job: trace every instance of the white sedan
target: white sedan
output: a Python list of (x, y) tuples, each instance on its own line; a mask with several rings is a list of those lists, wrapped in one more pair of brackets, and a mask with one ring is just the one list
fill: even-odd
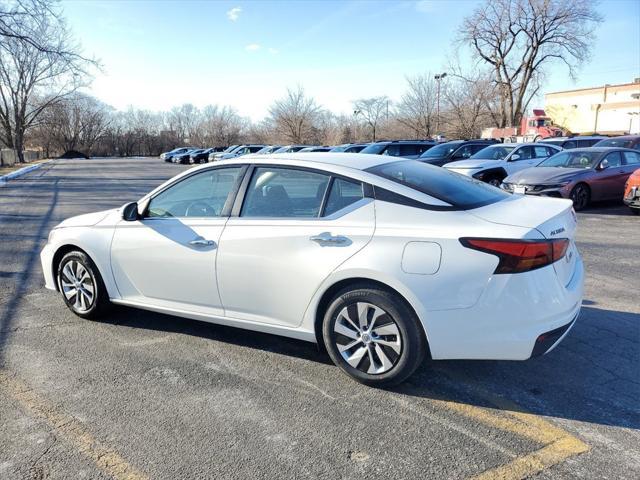
[(583, 265), (573, 240), (577, 221), (570, 200), (514, 196), (479, 181), (421, 162), (374, 155), (335, 153), (248, 156), (189, 169), (137, 201), (119, 209), (83, 215), (66, 220), (52, 230), (41, 257), (47, 288), (60, 291), (64, 301), (75, 314), (88, 319), (106, 315), (112, 303), (325, 344), (332, 361), (357, 380), (372, 385), (394, 384), (408, 378), (427, 354), (434, 359), (489, 359), (522, 360), (550, 351), (568, 332), (580, 312), (583, 287)]
[(506, 177), (518, 171), (536, 166), (550, 156), (562, 150), (561, 148), (554, 145), (539, 143), (499, 143), (487, 147), (474, 154), (468, 159), (446, 163), (443, 167), (461, 174), (466, 175), (498, 187)]

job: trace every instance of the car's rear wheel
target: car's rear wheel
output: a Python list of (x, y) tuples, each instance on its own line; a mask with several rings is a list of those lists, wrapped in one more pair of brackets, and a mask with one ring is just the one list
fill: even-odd
[(582, 183), (578, 183), (571, 191), (570, 196), (573, 202), (574, 210), (577, 211), (581, 210), (587, 207), (590, 201), (590, 191), (588, 186)]
[(388, 386), (402, 382), (411, 375), (422, 362), (426, 349), (426, 343), (423, 331), (415, 314), (399, 296), (377, 288), (363, 286), (341, 291), (331, 302), (325, 313), (323, 324), (323, 339), (328, 352), (334, 363), (359, 382), (373, 386)]
[(94, 263), (83, 251), (71, 251), (62, 258), (58, 266), (57, 273), (58, 287), (68, 308), (80, 317), (90, 319), (97, 319), (105, 313), (110, 305), (108, 294), (98, 270)]

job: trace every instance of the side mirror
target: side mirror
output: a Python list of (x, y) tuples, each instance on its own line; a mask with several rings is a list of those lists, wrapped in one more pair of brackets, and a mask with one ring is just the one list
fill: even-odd
[(132, 202), (125, 205), (122, 210), (122, 219), (126, 221), (134, 221), (139, 220), (140, 216), (138, 212), (138, 206), (137, 202)]
[(598, 170), (604, 170), (608, 168), (609, 167), (609, 163), (607, 159), (603, 159), (605, 160), (602, 160), (598, 167)]
[(514, 154), (510, 157), (509, 161), (515, 161), (520, 159), (520, 155), (518, 154)]

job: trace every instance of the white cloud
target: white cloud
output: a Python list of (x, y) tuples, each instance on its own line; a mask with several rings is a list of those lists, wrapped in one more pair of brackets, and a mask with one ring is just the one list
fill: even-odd
[(245, 50), (250, 52), (254, 52), (259, 50), (263, 47), (259, 44), (253, 43), (254, 44), (249, 44), (245, 46)]
[(423, 13), (429, 13), (433, 11), (435, 6), (433, 1), (429, 0), (421, 0), (417, 2), (415, 6), (417, 11)]
[(226, 16), (227, 14), (228, 19), (235, 22), (239, 17), (242, 10), (240, 7), (235, 7), (226, 12)]
[(279, 53), (279, 51), (277, 49), (273, 48), (269, 48), (268, 50), (270, 54), (275, 55)]

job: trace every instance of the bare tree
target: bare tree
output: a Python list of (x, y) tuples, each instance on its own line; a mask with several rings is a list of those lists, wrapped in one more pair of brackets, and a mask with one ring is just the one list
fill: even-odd
[(574, 75), (577, 68), (590, 57), (595, 27), (603, 19), (595, 10), (592, 0), (486, 0), (484, 4), (475, 9), (464, 21), (459, 30), (459, 40), (461, 44), (469, 46), (476, 55), (492, 69), (494, 82), (500, 93), (500, 108), (499, 127), (518, 125), (531, 100), (537, 92), (535, 79), (550, 65), (560, 63), (568, 67), (569, 75)]
[(201, 144), (215, 146), (226, 146), (238, 143), (247, 129), (248, 121), (240, 116), (234, 108), (227, 106), (220, 107), (216, 105), (208, 105), (202, 111), (200, 128), (202, 136)]
[(427, 73), (423, 75), (419, 75), (407, 78), (408, 89), (403, 95), (400, 103), (398, 104), (396, 114), (396, 120), (403, 125), (411, 129), (415, 138), (430, 138), (432, 134), (432, 124), (434, 120), (434, 112), (436, 109), (436, 85), (432, 74)]
[(79, 48), (73, 41), (70, 34), (58, 13), (53, 10), (51, 2), (20, 2), (20, 5), (28, 3), (32, 8), (21, 13), (20, 21), (12, 24), (14, 34), (1, 36), (0, 43), (0, 140), (9, 147), (15, 149), (20, 163), (24, 160), (23, 152), (25, 135), (29, 129), (36, 125), (39, 118), (45, 110), (77, 90), (88, 76), (87, 69), (98, 64), (79, 55)]
[(53, 105), (43, 113), (41, 122), (44, 128), (48, 130), (53, 148), (60, 152), (75, 150), (91, 155), (95, 145), (106, 133), (111, 121), (111, 108), (93, 97), (83, 94), (75, 93)]
[(302, 87), (298, 86), (296, 90), (288, 89), (287, 94), (283, 99), (278, 100), (270, 107), (269, 112), (271, 117), (270, 121), (273, 125), (278, 137), (286, 142), (295, 143), (304, 143), (309, 140), (314, 134), (314, 127), (322, 110), (312, 97), (307, 97)]
[(378, 97), (375, 97), (357, 100), (353, 103), (354, 109), (354, 114), (363, 118), (367, 125), (371, 128), (372, 136), (372, 141), (376, 142), (376, 136), (379, 124), (382, 119), (388, 119), (390, 100), (385, 96)]

